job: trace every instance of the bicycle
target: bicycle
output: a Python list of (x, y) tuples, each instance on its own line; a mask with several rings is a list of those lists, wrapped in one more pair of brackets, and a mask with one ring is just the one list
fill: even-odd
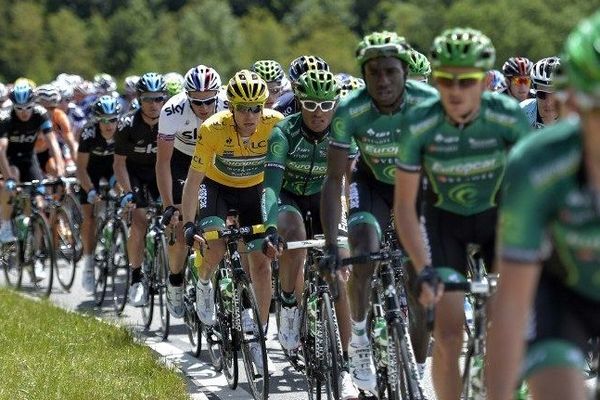
[(444, 292), (463, 291), (471, 297), (473, 302), (473, 315), (472, 332), (468, 335), (467, 348), (462, 376), (463, 394), (465, 399), (485, 398), (485, 394), (483, 361), (485, 352), (487, 318), (486, 303), (496, 289), (498, 278), (497, 274), (487, 274), (481, 254), (475, 249), (470, 249), (467, 256), (469, 278), (465, 279), (463, 275), (450, 268), (438, 268), (444, 284)]
[[(335, 290), (331, 290), (330, 285), (320, 274), (318, 263), (323, 255), (325, 244), (324, 235), (315, 235), (314, 239), (284, 243), (284, 250), (307, 249), (307, 254), (304, 266), (304, 277), (305, 281), (302, 299), (303, 305), (300, 318), (300, 351), (285, 352), (291, 363), (297, 371), (306, 373), (309, 399), (322, 399), (324, 389), (326, 398), (332, 400), (340, 398), (340, 385), (339, 381), (344, 363), (336, 313), (333, 305)], [(337, 241), (339, 246), (347, 245), (347, 237), (339, 237)], [(278, 298), (276, 309), (278, 312), (281, 306)]]
[[(50, 229), (42, 207), (38, 206), (38, 199), (42, 194), (39, 188), (50, 181), (34, 181), (16, 184), (16, 194), (10, 199), (13, 206), (11, 219), (14, 233), (16, 231), (16, 239), (13, 243), (2, 244), (2, 250), (5, 259), (4, 272), (8, 284), (18, 289), (22, 288), (23, 269), (28, 271), (32, 283), (36, 289), (41, 289), (42, 297), (47, 297), (51, 294), (55, 265), (55, 253)], [(30, 216), (25, 215), (26, 208), (30, 209)]]
[(342, 260), (341, 265), (362, 264), (378, 262), (370, 281), (371, 295), (371, 303), (367, 318), (369, 335), (376, 372), (377, 391), (376, 396), (380, 399), (427, 399), (421, 383), (420, 376), (409, 333), (408, 309), (406, 303), (406, 290), (407, 275), (403, 261), (405, 257), (402, 251), (395, 248), (395, 232), (389, 228), (385, 233), (381, 251), (365, 255), (361, 255), (348, 258)]
[(169, 268), (165, 235), (165, 228), (161, 223), (161, 204), (152, 200), (146, 209), (146, 217), (148, 224), (145, 236), (144, 259), (142, 266), (144, 277), (142, 281), (148, 295), (148, 300), (145, 305), (141, 308), (143, 321), (145, 330), (149, 330), (153, 319), (155, 300), (155, 295), (158, 295), (158, 301), (161, 326), (161, 336), (163, 340), (166, 340), (169, 334), (170, 316), (166, 304), (166, 286)]
[[(236, 211), (230, 210), (227, 217), (228, 223), (226, 229), (218, 231), (210, 231), (203, 234), (205, 240), (212, 240), (223, 239), (226, 243), (226, 249), (222, 267), (217, 274), (217, 283), (215, 287), (217, 327), (213, 330), (215, 341), (219, 346), (222, 360), (222, 369), (230, 388), (235, 389), (238, 383), (238, 352), (241, 352), (244, 366), (252, 395), (256, 400), (268, 398), (269, 390), (269, 380), (265, 339), (265, 334), (262, 327), (255, 295), (249, 278), (241, 264), (237, 241), (264, 232), (264, 226), (260, 225), (245, 227), (239, 227)], [(254, 365), (252, 355), (252, 348), (259, 351), (262, 361), (262, 369)], [(250, 325), (248, 322), (252, 323), (252, 329), (245, 325)], [(243, 319), (248, 323), (243, 324)]]
[(105, 299), (109, 276), (111, 287), (111, 293), (113, 300), (113, 309), (118, 317), (126, 306), (131, 273), (127, 247), (127, 226), (123, 216), (123, 210), (117, 206), (118, 196), (106, 185), (100, 187), (100, 197), (104, 205), (104, 213), (97, 218), (96, 243), (93, 251), (95, 280), (94, 291), (94, 302), (97, 307), (101, 307)]

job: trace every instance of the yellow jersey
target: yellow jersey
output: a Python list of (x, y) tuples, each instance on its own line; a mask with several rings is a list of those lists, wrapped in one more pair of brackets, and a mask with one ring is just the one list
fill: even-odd
[(215, 114), (202, 123), (199, 132), (191, 165), (194, 170), (204, 173), (209, 179), (229, 187), (244, 188), (254, 186), (262, 182), (264, 177), (264, 168), (268, 142), (273, 126), (284, 118), (283, 114), (270, 109), (264, 109), (256, 131), (247, 138), (241, 138), (236, 131), (233, 115), (228, 109)]

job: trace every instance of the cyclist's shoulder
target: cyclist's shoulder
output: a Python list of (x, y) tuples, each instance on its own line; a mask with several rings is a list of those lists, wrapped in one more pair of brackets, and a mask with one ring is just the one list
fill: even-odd
[(439, 92), (433, 87), (428, 84), (421, 82), (413, 80), (407, 80), (405, 85), (406, 101), (409, 104), (419, 104), (424, 101), (431, 99), (439, 99)]
[(262, 124), (266, 124), (267, 125), (272, 126), (283, 120), (285, 117), (282, 113), (278, 111), (273, 109), (265, 108), (262, 113), (261, 120)]
[(274, 128), (285, 136), (293, 135), (295, 133), (299, 131), (302, 124), (302, 118), (301, 113), (294, 113), (283, 118), (282, 120), (278, 121)]
[[(518, 142), (511, 150), (509, 156), (509, 163), (512, 167), (537, 171), (545, 171), (552, 176), (568, 174), (573, 171), (574, 167), (579, 164), (581, 157), (581, 131), (579, 119), (573, 116), (564, 119), (551, 126), (531, 133)], [(545, 172), (541, 175), (546, 176)]]
[(179, 116), (183, 115), (183, 114), (188, 102), (186, 92), (182, 92), (170, 98), (165, 104), (161, 110), (160, 118), (162, 119), (171, 117), (172, 118), (176, 118)]
[(483, 117), (485, 122), (498, 124), (501, 125), (513, 125), (523, 118), (523, 113), (518, 102), (510, 96), (495, 93), (487, 91), (482, 94), (482, 101)]
[(408, 113), (405, 114), (404, 125), (409, 132), (413, 135), (420, 135), (429, 130), (432, 130), (441, 124), (445, 122), (445, 113), (440, 99), (436, 97), (431, 97), (413, 106)]
[(350, 92), (341, 100), (337, 110), (336, 111), (336, 117), (357, 118), (366, 113), (372, 109), (372, 100), (365, 86), (364, 88), (356, 89)]

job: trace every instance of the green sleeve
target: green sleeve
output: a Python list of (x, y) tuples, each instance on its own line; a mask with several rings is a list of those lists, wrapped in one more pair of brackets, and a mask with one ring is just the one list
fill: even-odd
[(401, 132), (397, 142), (399, 143), (398, 154), (396, 160), (396, 166), (400, 169), (409, 172), (418, 172), (421, 168), (422, 157), (421, 150), (421, 141), (424, 135), (423, 131), (418, 131), (411, 126), (411, 121), (407, 118), (401, 125)]
[(518, 262), (534, 262), (539, 261), (542, 255), (542, 246), (553, 203), (552, 199), (557, 195), (553, 193), (552, 185), (537, 185), (532, 181), (535, 171), (527, 161), (534, 155), (521, 152), (522, 148), (518, 147), (511, 152), (503, 186), (501, 205), (499, 210), (498, 241), (498, 253), (505, 259)]
[(279, 126), (275, 126), (269, 140), (268, 149), (266, 158), (263, 187), (264, 187), (261, 200), (261, 211), (264, 224), (268, 227), (277, 225), (278, 207), (278, 199), (282, 184), (286, 158), (289, 148), (289, 144), (285, 135)]
[(352, 135), (350, 130), (349, 117), (346, 109), (348, 108), (341, 105), (336, 111), (331, 124), (330, 140), (329, 141), (331, 146), (342, 149), (349, 150), (352, 144)]

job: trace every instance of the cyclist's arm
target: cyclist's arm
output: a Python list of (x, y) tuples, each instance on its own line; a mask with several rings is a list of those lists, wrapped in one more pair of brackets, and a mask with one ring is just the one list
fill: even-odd
[(126, 162), (127, 156), (121, 155), (114, 153), (113, 169), (116, 180), (125, 193), (132, 192), (132, 190), (127, 170), (126, 166)]
[(525, 336), (528, 314), (534, 298), (541, 269), (539, 263), (520, 263), (500, 260), (498, 264), (498, 271), (501, 277), (491, 305), (491, 318), (487, 335), (486, 367), (487, 389), (488, 400), (501, 400), (512, 398), (517, 382), (525, 346)]
[(60, 126), (60, 130), (62, 134), (62, 138), (68, 147), (70, 151), (72, 160), (75, 161), (77, 160), (78, 150), (78, 144), (74, 136), (69, 119), (65, 113), (59, 114), (58, 125)]
[(343, 181), (344, 176), (347, 170), (348, 154), (347, 149), (336, 148), (330, 145), (328, 150), (327, 169), (327, 174), (324, 181), (321, 196), (321, 221), (327, 244), (332, 245), (336, 243), (338, 227), (340, 220), (342, 207), (341, 200)]
[(4, 177), (9, 177), (14, 179), (15, 178), (11, 172), (10, 166), (8, 160), (7, 154), (7, 150), (9, 142), (8, 143), (8, 138), (4, 137), (0, 139), (0, 169)]
[(172, 187), (171, 158), (173, 153), (174, 143), (174, 136), (166, 136), (159, 133), (157, 140), (157, 152), (156, 165), (155, 163), (157, 184), (162, 201), (165, 208), (173, 205)]
[(56, 167), (57, 173), (60, 176), (64, 175), (64, 162), (60, 148), (54, 132), (50, 131), (45, 134), (46, 139), (49, 144), (49, 148), (51, 155), (54, 159), (56, 163)]
[(286, 159), (289, 147), (289, 143), (285, 135), (279, 126), (275, 126), (269, 139), (265, 165), (263, 189), (261, 201), (261, 207), (263, 223), (268, 227), (277, 227), (278, 211), (278, 199), (282, 185)]
[(182, 206), (183, 222), (194, 222), (198, 203), (198, 194), (200, 185), (204, 178), (205, 174), (204, 172), (200, 172), (192, 168), (190, 168), (184, 184), (182, 196)]
[(430, 264), (430, 260), (423, 241), (418, 216), (416, 210), (416, 206), (417, 196), (422, 175), (418, 172), (408, 172), (397, 168), (395, 174), (394, 201), (394, 212), (397, 234), (404, 248), (407, 252), (417, 273), (424, 267)]
[(76, 171), (76, 175), (79, 181), (82, 188), (87, 192), (88, 192), (94, 188), (93, 184), (91, 180), (87, 171), (87, 168), (89, 160), (89, 153), (85, 153), (81, 152), (76, 161), (77, 170)]

